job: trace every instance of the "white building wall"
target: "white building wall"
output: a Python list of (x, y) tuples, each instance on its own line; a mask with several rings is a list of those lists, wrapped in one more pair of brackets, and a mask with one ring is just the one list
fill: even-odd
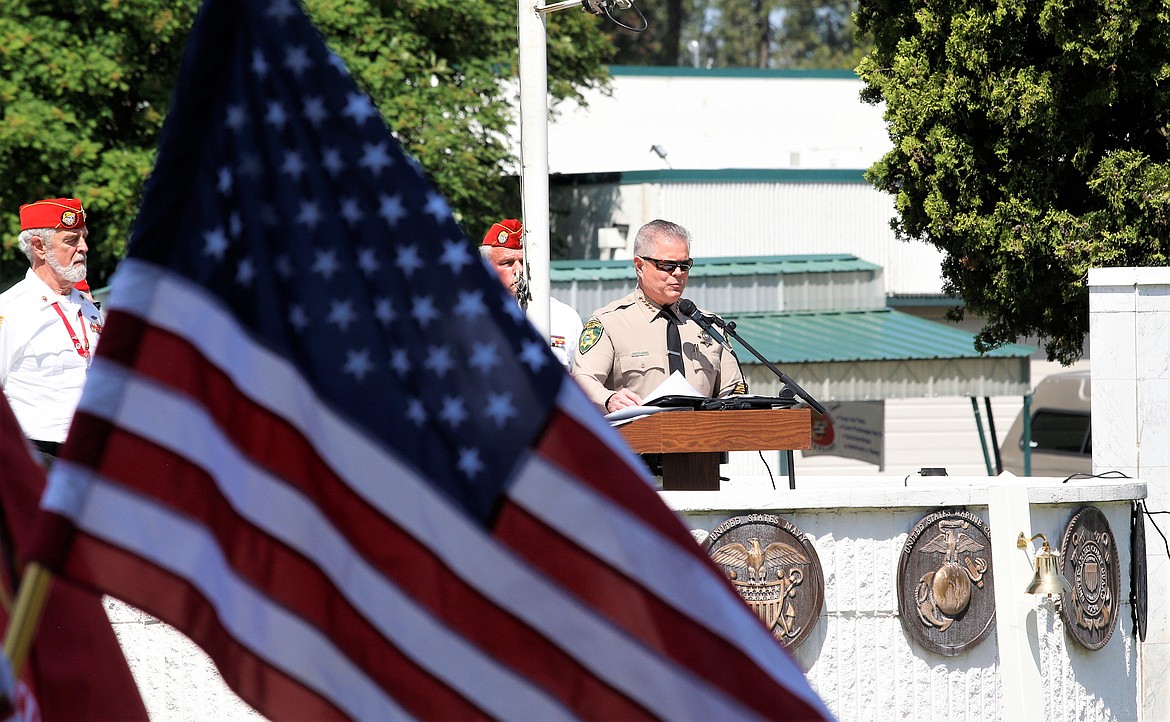
[(1090, 334), (1094, 340), (1092, 425), (1094, 473), (1114, 470), (1148, 481), (1147, 509), (1164, 514), (1146, 522), (1146, 565), (1149, 582), (1149, 628), (1143, 650), (1142, 700), (1145, 720), (1170, 720), (1170, 563), (1162, 534), (1170, 535), (1170, 526), (1164, 513), (1170, 510), (1170, 268), (1109, 268), (1089, 271), (1090, 309)]

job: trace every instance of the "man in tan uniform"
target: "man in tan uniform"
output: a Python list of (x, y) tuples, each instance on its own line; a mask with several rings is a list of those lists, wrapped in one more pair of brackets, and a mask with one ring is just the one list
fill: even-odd
[[(674, 369), (679, 369), (693, 387), (707, 396), (719, 397), (747, 390), (736, 358), (692, 321), (678, 313), (677, 305), (684, 292), (692, 262), (690, 255), (691, 235), (685, 228), (664, 220), (654, 220), (642, 227), (635, 236), (633, 261), (637, 279), (637, 289), (626, 296), (597, 310), (584, 326), (571, 372), (591, 400), (608, 413), (622, 408), (642, 404), (642, 398), (663, 383)], [(673, 356), (669, 351), (672, 334), (677, 334), (678, 351)]]

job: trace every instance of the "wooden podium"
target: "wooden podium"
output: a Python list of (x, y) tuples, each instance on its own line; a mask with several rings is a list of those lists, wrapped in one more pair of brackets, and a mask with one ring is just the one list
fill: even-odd
[(632, 450), (638, 453), (663, 453), (663, 490), (719, 490), (719, 456), (726, 451), (811, 449), (811, 411), (807, 408), (789, 409), (693, 411), (684, 410), (655, 413), (618, 427)]

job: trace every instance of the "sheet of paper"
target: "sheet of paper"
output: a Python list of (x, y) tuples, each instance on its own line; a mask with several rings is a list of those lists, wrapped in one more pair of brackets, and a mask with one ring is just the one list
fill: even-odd
[(703, 398), (707, 397), (692, 386), (680, 372), (675, 371), (664, 382), (643, 398), (643, 405), (660, 398), (667, 396), (689, 396)]

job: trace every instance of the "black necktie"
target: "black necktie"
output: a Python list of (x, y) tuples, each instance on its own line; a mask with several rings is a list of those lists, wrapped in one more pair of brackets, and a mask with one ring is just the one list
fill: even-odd
[(668, 357), (669, 373), (679, 372), (685, 376), (682, 353), (681, 339), (677, 324), (673, 315), (665, 306), (660, 313), (667, 322), (666, 334)]

